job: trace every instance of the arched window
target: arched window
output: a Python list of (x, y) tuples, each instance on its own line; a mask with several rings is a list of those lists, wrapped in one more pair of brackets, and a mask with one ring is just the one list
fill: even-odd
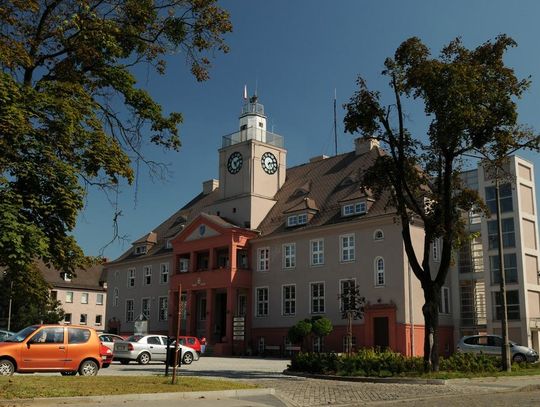
[(377, 257), (374, 264), (375, 266), (375, 286), (384, 286), (385, 284), (385, 272), (384, 259), (381, 257)]
[(384, 234), (382, 230), (381, 229), (377, 229), (374, 233), (373, 235), (373, 239), (376, 241), (379, 241), (384, 240)]
[(119, 303), (119, 292), (118, 288), (114, 288), (114, 293), (113, 306), (117, 307)]

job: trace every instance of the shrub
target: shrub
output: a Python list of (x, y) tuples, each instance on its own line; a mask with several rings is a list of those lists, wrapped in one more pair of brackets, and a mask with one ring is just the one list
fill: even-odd
[(333, 328), (333, 326), (331, 322), (328, 318), (322, 317), (314, 317), (312, 320), (312, 330), (313, 334), (319, 337), (323, 337), (328, 335), (332, 332)]

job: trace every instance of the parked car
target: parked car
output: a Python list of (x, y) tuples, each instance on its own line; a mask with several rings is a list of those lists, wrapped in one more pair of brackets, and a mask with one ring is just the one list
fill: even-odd
[(58, 372), (71, 375), (78, 373), (85, 376), (92, 376), (97, 374), (103, 363), (100, 349), (101, 343), (95, 330), (91, 328), (80, 326), (48, 325), (32, 325), (16, 333), (0, 343), (0, 375), (11, 375), (15, 372), (27, 373), (42, 372)]
[(118, 341), (122, 341), (125, 339), (124, 338), (118, 335), (105, 333), (103, 334), (99, 334), (99, 339), (101, 340), (102, 344), (109, 348), (110, 350), (114, 352), (114, 343)]
[[(119, 361), (123, 364), (127, 364), (134, 359), (140, 364), (147, 364), (151, 361), (166, 361), (167, 337), (163, 335), (134, 335), (129, 337), (124, 341), (117, 341), (114, 345), (114, 359)], [(198, 360), (199, 356), (195, 350), (186, 346), (180, 345), (181, 353), (181, 360), (183, 364), (191, 364), (194, 360)]]
[(180, 336), (179, 339), (179, 343), (182, 345), (189, 347), (193, 349), (197, 352), (199, 356), (203, 353), (202, 349), (202, 345), (198, 338), (191, 336)]
[[(461, 338), (457, 346), (457, 351), (467, 353), (482, 353), (488, 355), (501, 356), (502, 337), (497, 335), (475, 335), (473, 336), (465, 336)], [(525, 346), (519, 345), (515, 342), (509, 341), (512, 361), (517, 363), (526, 361), (529, 362), (536, 362), (539, 358), (538, 353), (533, 349)]]
[(113, 358), (113, 353), (111, 349), (102, 343), (101, 342), (100, 348), (100, 352), (102, 363), (102, 368), (108, 368), (112, 362)]
[(6, 339), (10, 336), (14, 334), (15, 333), (10, 331), (4, 330), (0, 330), (0, 342), (4, 341)]

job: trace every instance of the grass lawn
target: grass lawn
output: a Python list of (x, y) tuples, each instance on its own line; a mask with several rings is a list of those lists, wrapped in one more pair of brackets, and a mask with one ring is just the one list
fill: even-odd
[(178, 377), (178, 384), (172, 385), (170, 377), (156, 376), (108, 376), (86, 377), (76, 376), (72, 377), (52, 376), (17, 376), (0, 377), (0, 399), (13, 399), (47, 397), (64, 397), (130, 394), (178, 392), (205, 391), (251, 389), (257, 387), (252, 385), (237, 381), (218, 380), (188, 377)]

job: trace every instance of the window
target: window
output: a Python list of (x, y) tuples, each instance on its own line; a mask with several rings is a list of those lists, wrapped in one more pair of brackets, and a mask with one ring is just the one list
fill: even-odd
[(198, 314), (198, 320), (201, 321), (206, 321), (207, 307), (207, 301), (205, 297), (203, 297), (199, 299)]
[(180, 258), (179, 263), (179, 270), (181, 273), (186, 272), (188, 272), (189, 268), (189, 259), (187, 258)]
[[(503, 248), (515, 248), (515, 240), (514, 223), (513, 218), (506, 218), (501, 220), (502, 224), (502, 230)], [(498, 249), (498, 241), (497, 220), (488, 221), (488, 233), (489, 249)]]
[(296, 285), (284, 285), (282, 288), (282, 314), (285, 316), (290, 316), (295, 315), (296, 309)]
[(349, 338), (346, 334), (343, 338), (342, 345), (343, 343), (343, 351), (346, 352), (354, 350), (356, 347), (356, 338), (357, 337), (353, 336), (350, 337), (351, 341), (350, 346), (348, 346), (348, 342)]
[(95, 325), (100, 326), (102, 323), (102, 315), (96, 315), (95, 318)]
[[(512, 290), (510, 291), (506, 291), (507, 309), (507, 315), (509, 320), (520, 320), (519, 297), (519, 290)], [(500, 292), (494, 292), (495, 316), (496, 320), (501, 320), (502, 316), (502, 301), (501, 297)]]
[(87, 293), (83, 292), (81, 295), (81, 304), (88, 304), (89, 297), (89, 293)]
[(268, 271), (269, 269), (269, 248), (261, 248), (259, 249), (258, 250), (258, 270), (261, 271)]
[(268, 302), (269, 296), (269, 289), (265, 287), (256, 288), (256, 317), (264, 317), (268, 316), (269, 312), (269, 300)]
[(340, 309), (343, 311), (347, 311), (350, 307), (352, 305), (349, 305), (350, 300), (347, 299), (346, 294), (353, 291), (356, 285), (356, 281), (353, 279), (349, 279), (351, 280), (340, 280), (340, 294), (341, 300)]
[(88, 329), (72, 328), (68, 328), (68, 343), (71, 344), (75, 344), (86, 343), (90, 339), (91, 335), (90, 331)]
[(160, 266), (160, 284), (167, 284), (169, 280), (169, 263), (162, 263)]
[(143, 269), (143, 284), (146, 285), (151, 285), (152, 273), (152, 266), (144, 266)]
[(314, 352), (318, 353), (323, 352), (324, 346), (324, 337), (321, 337), (317, 336), (313, 338), (313, 352)]
[(142, 304), (141, 311), (144, 316), (148, 319), (150, 318), (150, 298), (142, 298)]
[(64, 316), (64, 323), (67, 324), (71, 324), (72, 322), (72, 314), (70, 313), (65, 313)]
[(50, 294), (50, 298), (55, 301), (56, 301), (58, 296), (58, 292), (55, 290), (51, 290)]
[(259, 337), (258, 344), (258, 350), (259, 354), (264, 354), (265, 350), (265, 341), (264, 337)]
[[(504, 184), (499, 187), (500, 209), (502, 213), (511, 212), (513, 211), (512, 194), (512, 189), (511, 184)], [(485, 187), (486, 199), (486, 204), (489, 209), (491, 214), (496, 214), (497, 211), (496, 206), (496, 195), (495, 186)]]
[(113, 306), (116, 307), (119, 305), (119, 290), (118, 288), (114, 288), (113, 295)]
[(69, 282), (71, 281), (71, 274), (64, 272), (62, 274), (61, 272), (61, 276), (64, 281)]
[(144, 254), (148, 251), (147, 250), (146, 246), (137, 246), (135, 250), (135, 254), (140, 255), (140, 254)]
[(324, 263), (324, 240), (322, 239), (316, 239), (318, 240), (313, 240), (310, 242), (311, 250), (311, 265), (323, 265)]
[(104, 294), (100, 293), (99, 292), (96, 296), (96, 304), (99, 305), (103, 305), (104, 301)]
[(80, 317), (80, 324), (82, 325), (86, 325), (87, 323), (87, 314), (81, 314)]
[(296, 247), (295, 243), (290, 243), (292, 244), (284, 244), (283, 247), (283, 267), (286, 268), (291, 269), (289, 268), (294, 268), (296, 264)]
[(325, 312), (325, 289), (324, 282), (316, 282), (314, 283), (310, 283), (311, 305), (311, 314), (320, 314)]
[(361, 201), (359, 202), (347, 204), (342, 206), (342, 216), (350, 216), (360, 214), (365, 214), (366, 212), (366, 203), (365, 201)]
[(166, 248), (168, 249), (172, 249), (172, 239), (168, 239), (166, 242)]
[(349, 234), (351, 235), (346, 235), (340, 236), (340, 260), (343, 262), (355, 261), (355, 238), (354, 234)]
[(135, 285), (135, 270), (133, 267), (132, 269), (128, 269), (127, 278), (127, 286), (130, 287), (134, 287)]
[(450, 314), (450, 291), (448, 287), (441, 287), (441, 292), (439, 304), (439, 313), (444, 314)]
[(73, 292), (69, 291), (67, 292), (66, 293), (66, 297), (65, 302), (68, 303), (73, 303)]
[(299, 225), (303, 225), (307, 223), (307, 213), (300, 213), (302, 214), (297, 214), (288, 216), (287, 219), (287, 227), (291, 227)]
[[(517, 262), (516, 253), (511, 253), (509, 254), (503, 254), (504, 263), (505, 281), (508, 285), (508, 283), (518, 283)], [(499, 256), (495, 255), (496, 256), (490, 256), (490, 260), (491, 280), (492, 284), (500, 284), (500, 279)]]
[(375, 286), (384, 286), (385, 284), (385, 272), (384, 259), (381, 257), (379, 257), (375, 259)]
[(37, 332), (30, 340), (29, 343), (36, 344), (64, 344), (64, 327), (46, 327)]
[(133, 299), (129, 299), (127, 300), (126, 301), (126, 322), (133, 322), (134, 320), (134, 301)]
[(158, 317), (159, 321), (167, 321), (168, 319), (168, 297), (159, 297), (159, 304)]
[(247, 314), (247, 295), (243, 294), (238, 295), (237, 310), (237, 315), (240, 316), (246, 316)]
[(380, 241), (384, 240), (384, 234), (382, 230), (379, 229), (374, 232), (373, 239), (376, 241)]
[(440, 262), (440, 238), (436, 238), (432, 243), (432, 258), (434, 262)]

